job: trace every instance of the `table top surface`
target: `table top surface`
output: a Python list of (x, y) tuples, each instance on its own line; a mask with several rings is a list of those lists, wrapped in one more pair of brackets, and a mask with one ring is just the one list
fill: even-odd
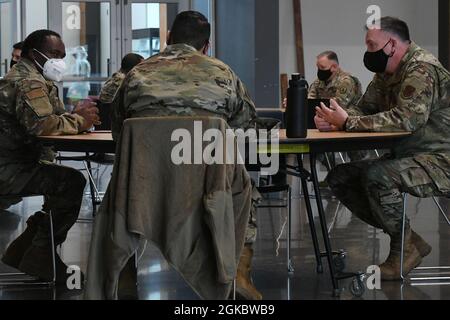
[(109, 131), (95, 131), (93, 132), (74, 135), (70, 135), (50, 136), (40, 136), (39, 139), (45, 141), (62, 141), (60, 140), (69, 141), (105, 141), (103, 142), (113, 141), (111, 132)]
[(341, 131), (335, 132), (321, 132), (316, 129), (312, 129), (308, 130), (307, 138), (288, 138), (286, 135), (286, 130), (282, 129), (284, 130), (280, 130), (280, 141), (287, 140), (304, 140), (305, 142), (310, 141), (332, 140), (359, 139), (384, 138), (392, 138), (405, 137), (410, 135), (410, 132), (394, 132), (384, 133), (362, 132), (345, 132)]
[[(321, 132), (317, 130), (308, 130), (308, 134), (306, 138), (286, 138), (286, 130), (280, 130), (280, 142), (285, 140), (290, 141), (298, 140), (300, 142), (309, 142), (325, 140), (363, 139), (380, 138), (396, 138), (409, 136), (412, 133), (408, 132), (377, 133), (359, 132), (352, 133), (348, 132)], [(76, 135), (48, 136), (44, 136), (38, 137), (44, 141), (85, 141), (112, 142), (112, 134), (108, 131), (99, 131)]]

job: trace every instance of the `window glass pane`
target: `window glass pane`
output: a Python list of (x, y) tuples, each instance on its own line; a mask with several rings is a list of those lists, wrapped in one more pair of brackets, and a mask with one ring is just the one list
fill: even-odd
[(165, 48), (167, 37), (167, 33), (168, 29), (172, 24), (178, 12), (178, 4), (170, 3), (132, 3), (132, 51), (143, 56), (145, 58), (147, 58), (158, 53)]
[(81, 99), (84, 99), (91, 95), (97, 95), (99, 90), (97, 86), (93, 86), (91, 82), (86, 80), (92, 77), (99, 78), (106, 78), (110, 73), (111, 43), (111, 27), (110, 2), (62, 2), (62, 37), (65, 43), (67, 55), (65, 59), (67, 67), (66, 76), (66, 80), (70, 80), (83, 79), (83, 81), (64, 82), (64, 96), (67, 104), (73, 105)]

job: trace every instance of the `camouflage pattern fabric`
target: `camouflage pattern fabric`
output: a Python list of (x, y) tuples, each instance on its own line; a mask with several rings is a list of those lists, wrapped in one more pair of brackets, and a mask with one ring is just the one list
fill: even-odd
[[(27, 184), (19, 193), (26, 194), (37, 194), (44, 195), (44, 200), (43, 211), (47, 213), (52, 212), (55, 245), (61, 245), (66, 239), (68, 232), (75, 223), (78, 217), (81, 205), (84, 189), (86, 181), (82, 173), (75, 169), (46, 162), (42, 162), (36, 166), (35, 172), (31, 177)], [(42, 247), (46, 247), (50, 245), (50, 239), (48, 215), (44, 215), (42, 212), (38, 212), (30, 217), (27, 223), (37, 226), (38, 230), (33, 240), (33, 245)]]
[[(405, 158), (397, 159), (387, 157), (379, 160), (359, 161), (337, 166), (326, 178), (333, 192), (345, 206), (363, 221), (377, 228), (382, 229), (392, 237), (399, 237), (401, 232), (403, 208), (403, 192), (421, 198), (446, 195), (435, 185), (425, 169), (413, 158)], [(409, 226), (409, 219), (405, 224)]]
[(119, 71), (113, 74), (112, 77), (107, 80), (102, 88), (102, 89), (100, 93), (99, 100), (104, 103), (111, 103), (116, 95), (125, 77), (125, 74)]
[[(256, 128), (257, 117), (255, 106), (244, 85), (231, 68), (219, 60), (202, 54), (194, 48), (185, 44), (175, 44), (167, 47), (165, 51), (142, 62), (130, 71), (125, 78), (122, 86), (112, 104), (112, 128), (114, 140), (118, 138), (125, 119), (135, 117), (168, 116), (178, 115), (183, 116), (212, 115), (224, 118), (231, 128), (240, 128), (245, 129)], [(246, 233), (246, 243), (253, 243), (256, 238), (256, 205), (261, 196), (254, 187), (253, 198), (253, 204), (250, 219)]]
[[(23, 57), (0, 82), (0, 196), (37, 194), (45, 196), (44, 209), (52, 210), (54, 221), (54, 226), (58, 239), (65, 239), (66, 233), (75, 222), (79, 212), (85, 181), (83, 175), (76, 170), (51, 164), (42, 158), (48, 156), (48, 150), (41, 145), (37, 139), (37, 135), (48, 135), (77, 134), (85, 119), (78, 115), (66, 113), (63, 104), (58, 96), (58, 90), (53, 82), (45, 80), (31, 61)], [(49, 234), (47, 230), (39, 232), (36, 244), (43, 245), (49, 241)]]
[[(356, 105), (362, 96), (362, 89), (360, 81), (354, 76), (341, 70), (340, 69), (330, 81), (321, 81), (317, 79), (312, 83), (307, 94), (309, 99), (334, 99), (345, 109), (353, 105)], [(356, 161), (370, 158), (370, 154), (369, 151), (353, 151), (347, 153), (351, 161)], [(335, 155), (332, 153), (328, 153), (327, 155), (331, 165), (331, 168), (335, 167)], [(328, 162), (323, 155), (319, 155), (318, 159), (325, 167), (329, 167)]]
[[(364, 162), (339, 166), (328, 176), (328, 182), (341, 200), (353, 211), (367, 222), (392, 234), (400, 232), (398, 223), (402, 213), (402, 192), (407, 192), (420, 197), (450, 195), (450, 74), (432, 54), (412, 43), (397, 72), (390, 76), (380, 74), (376, 75), (358, 105), (350, 108), (346, 127), (347, 131), (389, 132), (396, 131), (411, 131), (412, 135), (404, 139), (393, 148), (389, 160), (385, 158), (372, 162)], [(355, 166), (363, 166), (361, 170), (355, 169)], [(366, 210), (366, 215), (360, 212)], [(356, 192), (357, 187), (362, 190)]]
[(52, 81), (47, 81), (38, 71), (32, 62), (25, 58), (20, 60), (0, 82), (0, 144), (1, 148), (0, 157), (0, 189), (3, 194), (18, 193), (26, 184), (35, 170), (37, 163), (49, 153), (47, 149), (42, 147), (36, 136), (45, 135), (77, 134), (85, 119), (78, 115), (66, 113), (63, 104), (58, 96), (58, 90)]
[(357, 104), (362, 95), (362, 88), (359, 80), (354, 76), (341, 70), (340, 69), (330, 81), (321, 81), (317, 79), (312, 83), (307, 94), (309, 99), (335, 99), (344, 108)]

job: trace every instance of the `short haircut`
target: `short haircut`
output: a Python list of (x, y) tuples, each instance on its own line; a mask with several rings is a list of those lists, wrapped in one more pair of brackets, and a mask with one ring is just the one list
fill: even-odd
[(183, 43), (192, 46), (198, 50), (199, 50), (207, 44), (210, 38), (211, 31), (211, 27), (206, 17), (202, 14), (198, 12), (194, 11), (185, 11), (177, 15), (170, 31), (170, 44), (174, 44)]
[(121, 70), (127, 73), (143, 60), (144, 60), (144, 56), (143, 58), (141, 55), (133, 53), (128, 53), (130, 54), (125, 55), (122, 60), (121, 63)]
[(321, 53), (317, 56), (317, 59), (319, 59), (323, 57), (327, 57), (330, 60), (336, 62), (339, 66), (339, 60), (337, 54), (333, 51), (325, 51)]
[[(406, 42), (410, 42), (411, 40), (410, 35), (409, 28), (406, 22), (403, 21), (398, 18), (389, 16), (386, 16), (381, 18), (378, 22), (381, 30), (388, 32), (397, 36), (403, 41)], [(369, 29), (367, 25), (366, 26), (367, 31)]]
[(23, 42), (22, 41), (17, 43), (16, 42), (13, 46), (13, 49), (16, 50), (22, 50), (23, 46)]
[(45, 42), (47, 37), (52, 36), (53, 36), (57, 37), (61, 39), (61, 36), (57, 33), (53, 31), (45, 29), (41, 29), (43, 30), (38, 30), (33, 32), (24, 40), (21, 55), (21, 57), (27, 57), (30, 52), (34, 49), (41, 51), (43, 50), (43, 46)]

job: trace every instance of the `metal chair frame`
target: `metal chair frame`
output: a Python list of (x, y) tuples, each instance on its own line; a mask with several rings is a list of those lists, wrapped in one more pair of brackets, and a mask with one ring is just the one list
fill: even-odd
[[(418, 267), (412, 270), (413, 274), (408, 278), (404, 273), (403, 267), (404, 253), (404, 245), (406, 222), (406, 206), (407, 194), (404, 194), (403, 205), (402, 229), (401, 246), (401, 254), (400, 258), (401, 270), (400, 275), (403, 282), (409, 281), (413, 284), (423, 281), (450, 281), (450, 266), (438, 266), (422, 267)], [(450, 220), (449, 218), (435, 197), (433, 196), (432, 198), (448, 225), (450, 226)], [(437, 285), (440, 283), (422, 283), (420, 285)], [(443, 272), (441, 271), (446, 270)]]
[[(51, 211), (45, 213), (49, 215), (49, 228), (50, 234), (52, 255), (52, 259), (53, 277), (51, 281), (43, 281), (35, 277), (30, 276), (23, 273), (18, 272), (4, 273), (0, 273), (0, 288), (5, 287), (30, 286), (41, 286), (54, 287), (56, 280), (56, 264), (54, 234), (53, 221), (53, 217)], [(26, 198), (28, 197), (39, 196), (37, 195), (30, 195), (24, 196), (19, 194), (18, 197)], [(7, 197), (12, 197), (11, 195)]]

